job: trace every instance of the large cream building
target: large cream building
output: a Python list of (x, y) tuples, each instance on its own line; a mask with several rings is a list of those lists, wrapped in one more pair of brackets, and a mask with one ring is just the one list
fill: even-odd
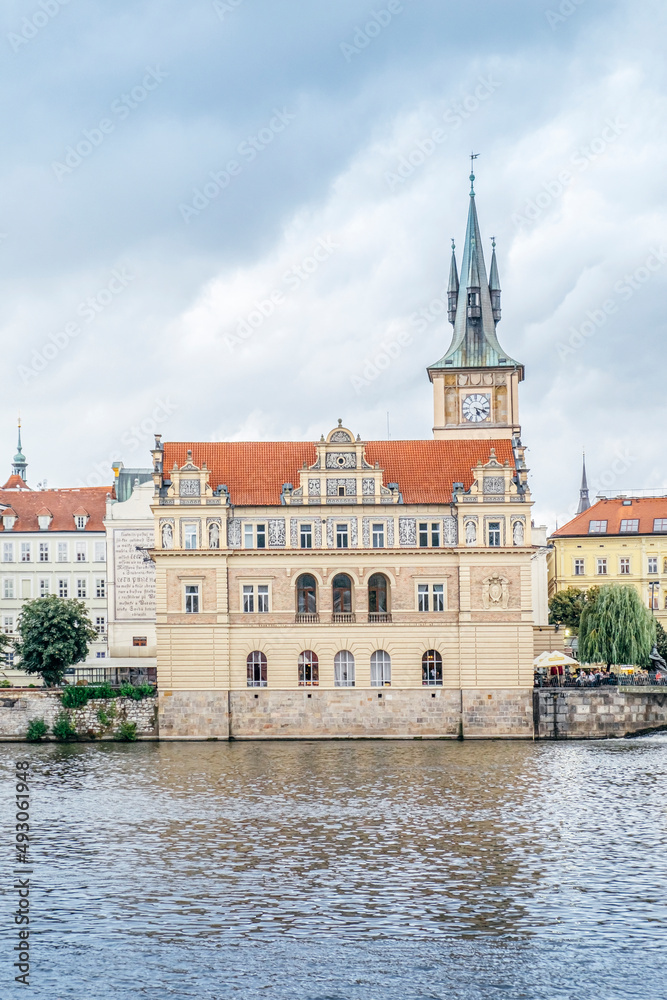
[(519, 423), (519, 387), (524, 368), (502, 349), (495, 334), (500, 315), (500, 288), (494, 248), (488, 279), (472, 187), (460, 278), (453, 250), (449, 286), (449, 318), (455, 330), (446, 354), (427, 370), (435, 394), (433, 439), (412, 441), (366, 441), (341, 421), (316, 443), (163, 443), (159, 437), (153, 450), (158, 680), (160, 691), (160, 733), (163, 738), (354, 736), (532, 736), (534, 546), (531, 533), (531, 503)]

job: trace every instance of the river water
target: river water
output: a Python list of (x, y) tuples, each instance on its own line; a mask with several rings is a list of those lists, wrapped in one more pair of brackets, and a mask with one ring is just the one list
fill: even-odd
[[(579, 743), (395, 741), (44, 745), (0, 744), (5, 909), (0, 996), (87, 1000), (256, 1000), (386, 1000), (526, 998), (530, 1000), (663, 1000), (667, 995), (667, 734), (649, 738)], [(13, 983), (12, 807), (14, 761), (32, 761), (31, 988)]]

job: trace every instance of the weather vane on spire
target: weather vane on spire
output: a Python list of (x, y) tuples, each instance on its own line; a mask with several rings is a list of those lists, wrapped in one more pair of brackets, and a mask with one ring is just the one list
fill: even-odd
[(480, 154), (471, 152), (470, 156), (471, 164), (471, 170), (470, 177), (471, 187), (470, 194), (473, 195), (475, 194), (474, 189), (474, 182), (475, 178), (474, 171), (474, 160), (478, 158)]

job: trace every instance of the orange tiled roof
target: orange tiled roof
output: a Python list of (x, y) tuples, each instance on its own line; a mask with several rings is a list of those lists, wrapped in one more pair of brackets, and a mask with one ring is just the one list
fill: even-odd
[[(607, 521), (607, 535), (632, 534), (653, 534), (655, 519), (667, 519), (667, 496), (658, 498), (644, 498), (632, 499), (630, 504), (624, 505), (623, 498), (604, 499), (597, 502), (588, 509), (554, 532), (552, 537), (589, 536), (589, 521)], [(621, 520), (639, 520), (638, 532), (621, 532)]]
[(12, 474), (2, 488), (2, 489), (13, 490), (19, 489), (26, 490), (30, 490), (30, 489), (19, 474)]
[[(212, 489), (222, 484), (229, 487), (232, 503), (241, 506), (279, 504), (283, 484), (289, 482), (297, 489), (299, 482), (299, 472), (305, 463), (310, 467), (316, 460), (315, 445), (307, 442), (223, 442), (219, 443), (165, 442), (163, 461), (165, 479), (175, 464), (180, 467), (186, 463), (187, 450), (191, 450), (193, 463), (200, 467), (207, 462)], [(510, 439), (498, 440), (434, 440), (366, 442), (366, 459), (372, 466), (377, 461), (384, 470), (384, 484), (397, 481), (405, 503), (446, 503), (452, 500), (452, 482), (463, 482), (467, 490), (475, 479), (471, 470), (480, 460), (485, 463), (489, 460), (490, 450), (494, 447), (499, 463), (507, 461), (515, 467)]]
[[(106, 508), (106, 496), (111, 493), (112, 485), (108, 487), (29, 491), (5, 491), (0, 488), (0, 505), (11, 505), (18, 518), (12, 532), (31, 531), (39, 531), (38, 515), (44, 512), (45, 506), (53, 516), (47, 531), (75, 531), (74, 512), (84, 504), (90, 516), (84, 531), (104, 531), (103, 520)], [(0, 517), (0, 531), (4, 530)]]

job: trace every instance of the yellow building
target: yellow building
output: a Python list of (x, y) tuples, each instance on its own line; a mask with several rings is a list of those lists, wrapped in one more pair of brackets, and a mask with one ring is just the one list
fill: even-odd
[(630, 584), (635, 586), (646, 606), (653, 609), (663, 626), (667, 625), (667, 497), (651, 498), (635, 498), (621, 496), (611, 499), (603, 499), (579, 512), (574, 519), (553, 533), (550, 539), (551, 546), (548, 563), (549, 573), (549, 596), (571, 586), (583, 589), (606, 584)]
[(518, 387), (524, 368), (500, 348), (495, 331), (500, 317), (500, 289), (494, 249), (488, 280), (472, 189), (460, 282), (453, 252), (449, 287), (449, 317), (455, 329), (448, 352), (427, 370), (434, 387), (434, 438), (420, 441), (366, 442), (340, 422), (320, 442), (180, 443), (157, 441), (153, 452), (158, 668), (160, 729), (162, 738), (362, 736), (532, 736), (533, 572), (535, 552), (531, 536), (531, 502), (518, 420)]

